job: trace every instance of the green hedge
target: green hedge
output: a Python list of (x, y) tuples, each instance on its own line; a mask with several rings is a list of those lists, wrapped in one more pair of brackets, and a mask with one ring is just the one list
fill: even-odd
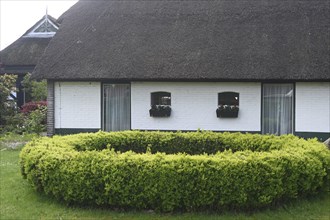
[[(114, 132), (110, 133), (104, 132), (100, 132), (96, 135), (91, 135), (87, 133), (78, 135), (68, 136), (74, 148), (79, 151), (93, 150), (114, 149), (121, 152), (132, 151), (139, 153), (145, 153), (149, 148), (152, 153), (162, 152), (167, 154), (184, 153), (195, 155), (206, 153), (209, 154), (213, 154), (219, 151), (232, 150), (233, 152), (246, 150), (257, 151), (268, 151), (277, 149), (281, 149), (284, 147), (297, 147), (297, 145), (302, 146), (307, 143), (304, 141), (297, 141), (300, 139), (292, 135), (282, 136), (269, 136), (235, 133), (216, 133), (208, 131), (196, 132), (155, 132), (128, 131), (124, 132)], [(282, 146), (284, 142), (286, 146)]]
[(330, 152), (324, 145), (314, 140), (304, 140), (290, 135), (278, 137), (272, 136), (232, 133), (192, 132), (187, 133), (125, 131), (108, 133), (103, 132), (37, 139), (29, 143), (22, 151), (20, 157), (21, 171), (24, 177), (38, 190), (70, 203), (106, 205), (112, 207), (147, 209), (153, 209), (161, 211), (186, 210), (202, 210), (206, 209), (219, 210), (226, 208), (257, 208), (273, 204), (280, 201), (312, 194), (328, 189), (330, 181)]

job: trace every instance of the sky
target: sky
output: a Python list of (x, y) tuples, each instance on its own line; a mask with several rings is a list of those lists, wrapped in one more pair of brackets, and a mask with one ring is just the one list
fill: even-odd
[(0, 0), (0, 50), (2, 50), (8, 46), (20, 37), (31, 27), (38, 21), (46, 14), (46, 8), (48, 8), (48, 14), (56, 18), (57, 18), (78, 1), (76, 0), (36, 0), (32, 1), (28, 0)]

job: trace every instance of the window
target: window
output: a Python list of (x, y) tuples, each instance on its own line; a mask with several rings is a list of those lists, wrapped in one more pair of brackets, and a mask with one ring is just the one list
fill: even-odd
[(279, 135), (292, 133), (293, 129), (293, 114), (294, 90), (293, 84), (263, 84), (262, 119), (262, 133), (267, 134), (272, 134)]
[(154, 92), (152, 93), (151, 94), (151, 108), (149, 111), (151, 117), (169, 117), (171, 113), (171, 93), (167, 92)]
[(218, 93), (218, 107), (216, 113), (217, 113), (217, 117), (229, 118), (233, 118), (238, 117), (239, 105), (239, 93), (233, 92), (221, 92), (223, 93)]
[(130, 104), (130, 84), (104, 84), (103, 87), (103, 129), (106, 131), (111, 131), (130, 130), (131, 119), (130, 112), (131, 107)]
[(223, 93), (218, 93), (218, 105), (227, 105), (232, 106), (230, 105), (239, 106), (239, 93), (231, 92), (221, 92)]
[(171, 104), (171, 93), (167, 92), (154, 92), (152, 93), (151, 94), (151, 106), (160, 105), (166, 105), (170, 106)]

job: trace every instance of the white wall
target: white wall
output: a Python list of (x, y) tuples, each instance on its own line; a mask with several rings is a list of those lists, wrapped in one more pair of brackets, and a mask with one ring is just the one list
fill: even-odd
[(330, 82), (314, 82), (316, 83), (308, 82), (300, 82), (296, 84), (296, 132), (330, 132)]
[[(197, 82), (131, 82), (131, 129), (170, 130), (193, 130), (200, 129), (220, 131), (260, 131), (261, 99), (261, 83), (207, 82), (203, 83)], [(55, 82), (55, 128), (80, 128), (101, 129), (101, 82)], [(295, 117), (295, 132), (330, 132), (330, 82), (296, 82)], [(240, 96), (239, 114), (238, 118), (216, 118), (217, 98), (218, 93), (228, 91), (238, 92)], [(156, 91), (164, 91), (171, 92), (172, 100), (172, 117), (164, 118), (149, 117), (150, 101), (150, 93)]]
[[(132, 82), (131, 87), (131, 117), (132, 129), (169, 130), (195, 130), (200, 129), (220, 131), (228, 130), (229, 131), (260, 131), (261, 91), (261, 83), (234, 83), (220, 82), (211, 83), (207, 82), (203, 83), (183, 82)], [(239, 113), (238, 118), (216, 118), (216, 110), (218, 103), (217, 97), (219, 92), (225, 91), (239, 92)], [(157, 91), (164, 91), (171, 92), (171, 107), (172, 109), (171, 116), (167, 118), (157, 118), (149, 116), (150, 102), (150, 93)]]
[(84, 128), (101, 129), (101, 82), (55, 82), (55, 128)]

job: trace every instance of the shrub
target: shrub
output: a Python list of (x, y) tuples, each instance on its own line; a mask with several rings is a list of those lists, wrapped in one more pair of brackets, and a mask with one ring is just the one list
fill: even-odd
[(21, 172), (36, 189), (66, 202), (72, 203), (107, 205), (111, 207), (146, 209), (153, 209), (162, 211), (185, 210), (202, 210), (207, 209), (220, 210), (226, 208), (257, 208), (273, 204), (280, 201), (316, 193), (329, 188), (330, 154), (324, 145), (314, 140), (303, 140), (291, 135), (278, 137), (235, 133), (219, 133), (205, 132), (177, 133), (128, 131), (122, 132), (83, 134), (38, 139), (29, 143), (22, 151), (20, 155)]
[(25, 128), (24, 124), (26, 116), (23, 114), (18, 112), (10, 116), (6, 116), (5, 118), (6, 120), (6, 124), (7, 125), (3, 126), (2, 132), (4, 133), (11, 132), (18, 134), (23, 134), (21, 133), (25, 132)]
[[(45, 130), (46, 126), (46, 110), (47, 105), (46, 101), (42, 101), (30, 102), (23, 105), (20, 112), (15, 100), (8, 100), (8, 98), (12, 92), (17, 92), (16, 85), (17, 76), (15, 75), (4, 74), (0, 76), (0, 133), (11, 132), (21, 134), (25, 132), (34, 133), (39, 133)], [(34, 100), (45, 99), (47, 92), (46, 85), (46, 81), (38, 82), (30, 80), (30, 74), (27, 74), (25, 78), (23, 83), (26, 87), (27, 96), (30, 91)]]
[(24, 122), (24, 127), (26, 132), (31, 133), (35, 133), (39, 134), (44, 131), (46, 130), (47, 112), (47, 106), (43, 105), (44, 106), (40, 106), (36, 109), (27, 114), (25, 119)]
[(45, 101), (39, 101), (35, 102), (30, 102), (23, 105), (20, 112), (24, 113), (25, 117), (23, 125), (24, 125), (25, 132), (31, 133), (35, 133), (39, 134), (44, 131), (46, 130), (47, 116), (47, 102)]
[(239, 151), (243, 151), (248, 149), (254, 151), (268, 151), (282, 148), (284, 143), (288, 146), (293, 147), (299, 145), (304, 145), (305, 142), (301, 142), (299, 138), (292, 135), (282, 136), (268, 136), (237, 133), (216, 133), (208, 131), (198, 132), (153, 132), (128, 131), (124, 132), (113, 132), (109, 133), (105, 132), (100, 132), (96, 135), (86, 134), (80, 134), (79, 137), (80, 141), (73, 143), (73, 145), (77, 151), (94, 150), (113, 149), (116, 151), (126, 152), (131, 150), (137, 153), (145, 153), (149, 147), (152, 153), (163, 152), (168, 154), (185, 153), (194, 155), (206, 153), (209, 154), (213, 154), (219, 151), (221, 152), (226, 150)]
[(39, 102), (42, 104), (34, 104), (36, 103), (29, 104), (24, 107), (24, 114), (23, 112), (19, 112), (11, 116), (7, 116), (6, 119), (7, 123), (2, 130), (4, 132), (12, 132), (17, 134), (30, 133), (34, 133), (39, 134), (44, 131), (46, 130), (47, 111), (47, 107), (44, 103), (46, 102)]
[(24, 104), (21, 108), (21, 112), (27, 114), (31, 113), (32, 111), (36, 110), (41, 107), (47, 107), (47, 102), (45, 101), (37, 101), (35, 102), (29, 102)]

